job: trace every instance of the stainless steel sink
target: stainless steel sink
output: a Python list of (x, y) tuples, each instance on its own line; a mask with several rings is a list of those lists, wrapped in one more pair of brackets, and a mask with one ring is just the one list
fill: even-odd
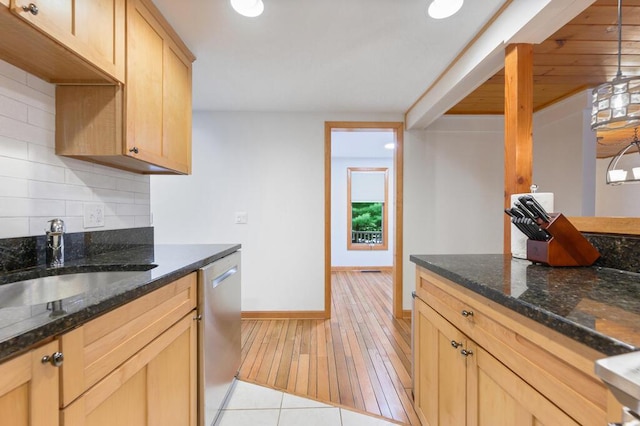
[(85, 292), (96, 287), (115, 283), (122, 280), (132, 278), (145, 272), (139, 271), (104, 271), (102, 272), (87, 272), (49, 276), (21, 281), (0, 285), (0, 308), (36, 305), (65, 299)]

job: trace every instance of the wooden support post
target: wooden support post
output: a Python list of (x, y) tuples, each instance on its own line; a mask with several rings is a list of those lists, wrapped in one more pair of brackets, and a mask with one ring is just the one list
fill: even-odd
[[(505, 147), (504, 169), (505, 173), (504, 204), (505, 208), (510, 208), (511, 194), (529, 192), (532, 181), (532, 168), (533, 150), (532, 133), (533, 111), (533, 48), (531, 44), (513, 44), (506, 47), (505, 64)], [(504, 224), (504, 253), (511, 253), (510, 236), (511, 226), (509, 217), (505, 215)]]

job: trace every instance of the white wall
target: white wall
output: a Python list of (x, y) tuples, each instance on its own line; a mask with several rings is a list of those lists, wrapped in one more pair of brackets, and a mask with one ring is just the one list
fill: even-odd
[(83, 216), (85, 203), (105, 203), (105, 228), (92, 228), (87, 230), (99, 230), (149, 226), (149, 177), (121, 171), (55, 155), (55, 87), (5, 62), (0, 60), (0, 238), (8, 238), (43, 234), (47, 220), (55, 217), (64, 218), (68, 233), (84, 231)]
[[(636, 184), (610, 185), (606, 185), (606, 172), (611, 158), (596, 159), (596, 207), (595, 216), (609, 216), (640, 217), (640, 185)], [(636, 156), (636, 153), (630, 155)]]
[[(393, 159), (367, 158), (332, 158), (332, 199), (331, 203), (332, 213), (332, 247), (331, 251), (332, 257), (331, 266), (392, 266), (393, 262), (394, 220), (395, 203), (394, 198), (394, 178)], [(388, 197), (387, 214), (388, 222), (388, 250), (347, 250), (347, 241), (348, 237), (347, 226), (347, 171), (347, 167), (385, 167), (389, 169), (388, 180)]]
[(533, 167), (533, 182), (539, 186), (539, 192), (554, 192), (554, 210), (568, 216), (587, 216), (594, 215), (595, 209), (596, 176), (595, 165), (596, 156), (595, 151), (596, 141), (595, 134), (590, 128), (590, 103), (589, 93), (585, 91), (564, 100), (534, 114), (533, 147), (534, 162)]
[[(242, 302), (244, 311), (309, 311), (324, 310), (324, 121), (350, 120), (355, 121), (400, 121), (402, 116), (385, 114), (262, 113), (195, 112), (193, 119), (193, 175), (181, 177), (153, 176), (151, 180), (152, 207), (156, 241), (171, 243), (241, 243), (243, 247), (243, 279)], [(234, 225), (234, 212), (248, 212), (247, 225)]]

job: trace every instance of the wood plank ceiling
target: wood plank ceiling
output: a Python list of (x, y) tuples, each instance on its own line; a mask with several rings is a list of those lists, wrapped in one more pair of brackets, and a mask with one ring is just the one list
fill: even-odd
[[(617, 0), (598, 0), (542, 43), (534, 46), (533, 70), (534, 80), (533, 109), (537, 111), (579, 92), (596, 86), (615, 77), (617, 70), (618, 35), (617, 26)], [(497, 73), (447, 112), (447, 114), (504, 114), (504, 69)], [(624, 76), (640, 75), (640, 0), (622, 0), (622, 72)], [(633, 139), (633, 128), (598, 133), (597, 157), (601, 158), (613, 156)]]

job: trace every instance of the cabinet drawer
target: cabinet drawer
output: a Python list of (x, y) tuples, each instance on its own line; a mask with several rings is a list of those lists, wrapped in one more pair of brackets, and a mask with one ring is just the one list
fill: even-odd
[(193, 273), (103, 315), (60, 337), (63, 352), (65, 356), (65, 363), (62, 368), (62, 407), (66, 406), (158, 336), (196, 307), (197, 299), (197, 274)]
[(569, 338), (489, 300), (432, 272), (418, 268), (417, 295), (461, 331), (490, 353), (517, 375), (581, 424), (586, 425), (599, 425), (606, 424), (608, 398), (606, 386), (593, 374), (593, 363), (601, 354)]

